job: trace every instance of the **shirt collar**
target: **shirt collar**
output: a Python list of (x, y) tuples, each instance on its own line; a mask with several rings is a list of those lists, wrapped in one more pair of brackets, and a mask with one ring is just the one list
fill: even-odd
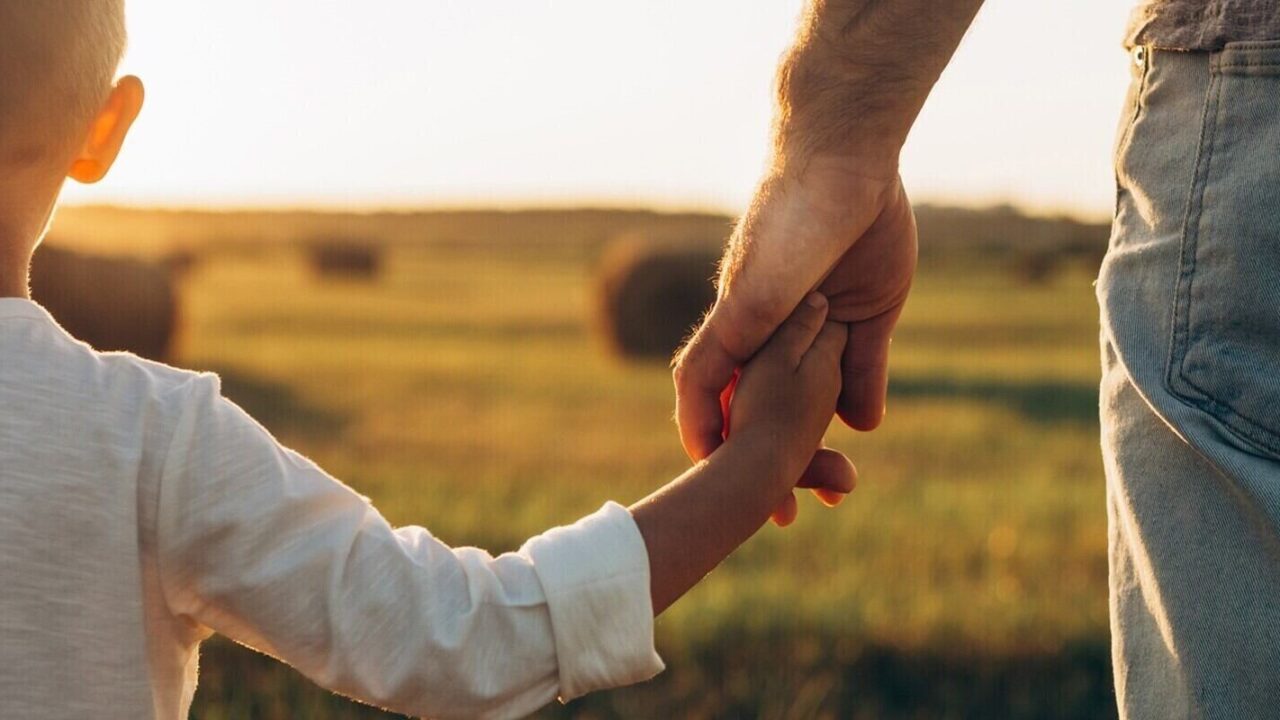
[(26, 318), (47, 320), (51, 318), (47, 310), (32, 300), (16, 297), (0, 297), (0, 320), (10, 318)]

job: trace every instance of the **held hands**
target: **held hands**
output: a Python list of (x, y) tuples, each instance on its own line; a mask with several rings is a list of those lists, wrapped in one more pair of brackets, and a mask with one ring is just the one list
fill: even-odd
[[(803, 303), (741, 371), (734, 388), (723, 393), (729, 434), (717, 451), (670, 483), (629, 508), (647, 548), (650, 565), (651, 600), (656, 615), (691, 588), (742, 543), (756, 533), (772, 514), (777, 521), (780, 508), (792, 507), (787, 521), (794, 516), (793, 488), (816, 450), (832, 415), (840, 389), (839, 360), (847, 332), (841, 323), (826, 322), (827, 301), (816, 292)], [(838, 484), (825, 486), (837, 495), (853, 490), (853, 470), (841, 456), (834, 455), (847, 464)]]
[(853, 489), (855, 477), (851, 464), (840, 454), (825, 450), (821, 456), (826, 463), (843, 463), (843, 467), (828, 470), (830, 481), (818, 488), (800, 476), (811, 462), (834, 413), (841, 386), (840, 361), (848, 333), (843, 323), (827, 321), (828, 303), (823, 295), (811, 292), (745, 367), (722, 396), (723, 415), (727, 420), (725, 434), (727, 446), (744, 446), (764, 459), (762, 468), (779, 478), (779, 504), (772, 516), (778, 525), (788, 525), (797, 515), (793, 487), (813, 487), (826, 504), (834, 505)]
[[(882, 168), (847, 157), (813, 157), (799, 170), (778, 168), (760, 185), (749, 209), (737, 227), (723, 262), (718, 302), (687, 346), (678, 354), (673, 373), (677, 394), (677, 419), (684, 448), (694, 461), (707, 457), (724, 439), (722, 398), (739, 368), (760, 349), (807, 294), (816, 289), (829, 299), (829, 319), (847, 325), (848, 334), (840, 361), (842, 380), (837, 412), (847, 425), (866, 432), (877, 427), (884, 413), (890, 338), (909, 291), (916, 264), (917, 237), (914, 216), (895, 168)], [(803, 474), (802, 486), (821, 488), (841, 487), (852, 482), (852, 464), (835, 450), (819, 449)], [(795, 511), (793, 502), (774, 515), (783, 522)]]

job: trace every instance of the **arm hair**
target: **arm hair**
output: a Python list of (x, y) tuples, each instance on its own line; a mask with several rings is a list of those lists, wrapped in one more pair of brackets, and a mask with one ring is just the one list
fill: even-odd
[(796, 41), (784, 57), (777, 76), (777, 109), (774, 125), (774, 164), (801, 169), (816, 155), (858, 157), (873, 172), (896, 173), (898, 152), (928, 95), (981, 6), (983, 0), (812, 0), (804, 11)]

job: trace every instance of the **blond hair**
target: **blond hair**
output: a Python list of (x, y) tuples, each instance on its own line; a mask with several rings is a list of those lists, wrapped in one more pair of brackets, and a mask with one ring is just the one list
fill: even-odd
[(126, 43), (123, 0), (0, 0), (0, 148), (48, 150), (59, 144), (76, 141), (108, 97)]

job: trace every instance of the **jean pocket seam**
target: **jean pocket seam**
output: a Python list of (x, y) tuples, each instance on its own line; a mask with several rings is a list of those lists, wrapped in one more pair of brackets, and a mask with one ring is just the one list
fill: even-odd
[(1208, 392), (1184, 376), (1179, 379), (1198, 393), (1200, 397), (1192, 397), (1185, 393), (1175, 392), (1178, 397), (1221, 421), (1226, 427), (1243, 440), (1273, 455), (1280, 456), (1280, 437), (1269, 431), (1255, 420), (1241, 413), (1230, 405), (1217, 400)]
[(1191, 342), (1191, 292), (1198, 261), (1197, 250), (1201, 238), (1205, 191), (1210, 179), (1214, 152), (1220, 120), (1222, 81), (1218, 71), (1222, 64), (1216, 61), (1211, 64), (1210, 86), (1207, 91), (1192, 186), (1189, 193), (1183, 226), (1177, 280), (1175, 289), (1171, 337), (1164, 381), (1166, 389), (1181, 401), (1216, 418), (1243, 441), (1280, 458), (1280, 435), (1268, 429), (1260, 422), (1242, 413), (1230, 405), (1215, 398), (1214, 394), (1194, 382), (1185, 366)]
[(1220, 82), (1217, 73), (1211, 73), (1210, 85), (1206, 93), (1195, 165), (1183, 223), (1178, 272), (1175, 286), (1172, 328), (1165, 377), (1167, 388), (1176, 395), (1182, 396), (1177, 387), (1182, 375), (1182, 362), (1187, 352), (1190, 316), (1189, 308), (1191, 286), (1196, 264), (1196, 251), (1203, 206), (1203, 199), (1213, 152), (1213, 140), (1217, 127), (1216, 115)]
[[(1136, 126), (1143, 114), (1145, 95), (1147, 88), (1148, 70), (1150, 62), (1143, 64), (1138, 76), (1133, 81), (1137, 86), (1132, 90), (1133, 96), (1133, 111), (1129, 113), (1120, 132), (1115, 146), (1113, 167), (1114, 193), (1113, 218), (1117, 216), (1121, 202), (1122, 185), (1121, 180), (1121, 165), (1122, 159), (1127, 152)], [(1115, 235), (1114, 230), (1108, 241), (1108, 253), (1113, 245)]]
[(1225, 43), (1222, 52), (1257, 52), (1280, 51), (1280, 39), (1271, 39), (1269, 40), (1250, 40), (1230, 41)]
[(1242, 76), (1264, 76), (1268, 77), (1280, 75), (1280, 58), (1274, 61), (1262, 62), (1234, 61), (1223, 61), (1216, 64), (1216, 69), (1226, 74)]
[(1280, 69), (1280, 40), (1270, 40), (1268, 41), (1247, 41), (1227, 43), (1225, 47), (1213, 55), (1213, 66), (1215, 70), (1233, 72), (1229, 74), (1249, 74), (1262, 71), (1258, 74), (1271, 74)]

